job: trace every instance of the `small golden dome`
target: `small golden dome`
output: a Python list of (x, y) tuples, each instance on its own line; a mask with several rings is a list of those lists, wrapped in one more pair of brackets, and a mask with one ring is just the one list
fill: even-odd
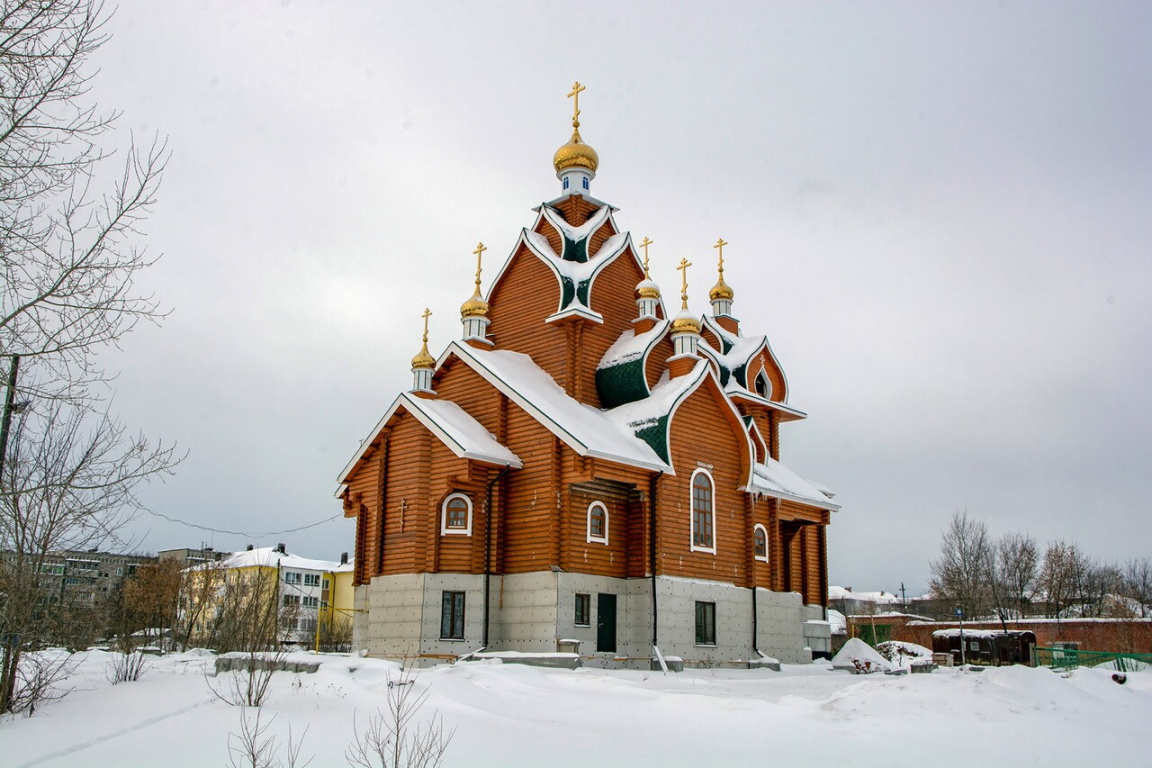
[(724, 282), (722, 276), (715, 285), (711, 289), (709, 295), (711, 301), (724, 300), (732, 301), (734, 297), (734, 292), (732, 288)]
[(434, 369), (436, 360), (430, 355), (426, 342), (420, 351), (412, 360), (411, 367), (415, 369), (423, 368)]
[(701, 325), (700, 321), (686, 310), (684, 310), (675, 317), (671, 324), (671, 333), (689, 333), (700, 334), (701, 330)]
[(487, 317), (489, 310), (489, 304), (481, 297), (478, 287), (475, 293), (466, 301), (461, 305), (461, 313), (462, 317)]
[(658, 285), (650, 279), (646, 279), (638, 284), (636, 288), (636, 293), (639, 298), (652, 298), (656, 299), (660, 298), (660, 291)]
[(590, 146), (584, 143), (577, 129), (574, 129), (571, 139), (557, 150), (554, 156), (554, 166), (557, 173), (572, 167), (586, 167), (594, 173), (597, 171), (599, 161), (597, 152)]

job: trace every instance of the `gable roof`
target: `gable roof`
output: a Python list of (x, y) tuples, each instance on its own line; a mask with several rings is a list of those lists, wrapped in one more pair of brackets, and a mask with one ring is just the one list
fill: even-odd
[(653, 471), (673, 472), (671, 466), (661, 459), (648, 444), (604, 412), (571, 398), (560, 386), (527, 355), (505, 350), (480, 350), (457, 341), (452, 341), (436, 365), (438, 370), (447, 358), (454, 356), (460, 359), (563, 441), (579, 455), (600, 458)]
[(521, 468), (523, 463), (512, 451), (498, 442), (488, 430), (457, 404), (445, 399), (430, 399), (413, 396), (409, 393), (402, 393), (396, 399), (360, 446), (355, 455), (338, 476), (338, 482), (342, 484), (335, 495), (340, 496), (350, 475), (367, 450), (376, 440), (389, 421), (402, 408), (412, 415), (458, 457), (497, 465)]

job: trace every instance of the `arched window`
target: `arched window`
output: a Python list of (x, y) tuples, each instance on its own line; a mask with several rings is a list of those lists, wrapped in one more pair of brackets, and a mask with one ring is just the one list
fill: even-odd
[(754, 527), (753, 537), (754, 551), (754, 556), (756, 560), (764, 562), (769, 562), (767, 532), (764, 526), (759, 524)]
[(757, 394), (766, 399), (770, 399), (772, 389), (770, 381), (763, 370), (761, 370), (756, 377), (754, 386)]
[(587, 541), (590, 542), (608, 544), (608, 513), (605, 505), (599, 502), (594, 502), (588, 507), (587, 514)]
[(442, 535), (458, 534), (471, 535), (472, 519), (472, 503), (465, 494), (455, 493), (446, 498), (442, 505)]
[(699, 469), (692, 475), (691, 486), (691, 505), (692, 511), (691, 530), (692, 536), (690, 549), (694, 551), (705, 551), (715, 554), (713, 483), (712, 478), (706, 470)]

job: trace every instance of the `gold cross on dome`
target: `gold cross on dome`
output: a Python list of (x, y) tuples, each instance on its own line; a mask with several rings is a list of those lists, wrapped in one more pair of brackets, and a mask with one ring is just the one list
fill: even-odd
[(677, 268), (682, 274), (682, 309), (687, 309), (687, 282), (686, 271), (692, 264), (685, 259), (687, 258), (682, 258), (680, 263)]
[(481, 271), (482, 269), (481, 264), (482, 254), (487, 248), (481, 241), (473, 252), (477, 257), (477, 262), (475, 283), (478, 290), (481, 282)]
[(567, 96), (574, 99), (573, 127), (579, 127), (578, 117), (580, 113), (579, 106), (579, 93), (587, 89), (586, 87), (581, 85), (578, 81), (574, 82), (572, 91)]
[(426, 308), (421, 316), (424, 321), (423, 342), (426, 346), (428, 339), (428, 319), (431, 314), (430, 309)]
[(722, 277), (724, 269), (723, 268), (723, 247), (729, 244), (721, 238), (719, 238), (714, 246), (719, 252), (719, 266), (718, 268), (720, 276)]
[(655, 244), (646, 235), (643, 241), (639, 244), (644, 250), (643, 266), (644, 274), (646, 280), (650, 279), (649, 272), (649, 258), (648, 249), (650, 245)]

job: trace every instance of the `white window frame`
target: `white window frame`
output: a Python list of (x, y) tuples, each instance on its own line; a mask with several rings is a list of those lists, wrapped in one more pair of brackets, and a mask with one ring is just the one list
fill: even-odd
[[(717, 551), (716, 546), (717, 539), (716, 520), (716, 484), (714, 478), (708, 470), (699, 467), (692, 474), (689, 484), (690, 536), (690, 551), (709, 553), (715, 555)], [(703, 473), (708, 479), (711, 486), (711, 547), (696, 545), (696, 511), (694, 506), (693, 489), (696, 477)]]
[[(588, 506), (586, 514), (586, 539), (588, 543), (599, 543), (607, 545), (609, 542), (609, 511), (605, 504), (599, 501), (594, 501)], [(592, 529), (592, 512), (597, 508), (603, 511), (604, 519), (603, 536), (594, 536)]]
[[(471, 500), (466, 494), (460, 493), (452, 493), (443, 500), (441, 510), (441, 535), (471, 535), (472, 531), (473, 515), (473, 505)], [(464, 528), (448, 528), (448, 508), (451, 501), (458, 498), (464, 500), (467, 506), (466, 525)]]
[[(756, 524), (753, 529), (753, 543), (754, 559), (761, 562), (768, 563), (770, 554), (770, 541), (766, 527), (761, 524)], [(756, 540), (756, 531), (763, 531), (765, 544), (765, 554), (762, 556), (755, 554)]]

